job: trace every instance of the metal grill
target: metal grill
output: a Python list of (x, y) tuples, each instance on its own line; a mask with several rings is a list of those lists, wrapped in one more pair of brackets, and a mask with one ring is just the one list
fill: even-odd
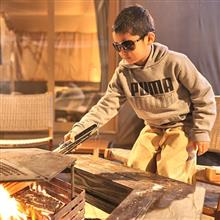
[(26, 176), (27, 174), (23, 172), (20, 171), (22, 170), (19, 170), (13, 167), (8, 164), (7, 163), (7, 162), (0, 161), (0, 175), (4, 176), (15, 175), (24, 175)]
[[(80, 220), (84, 219), (85, 191), (74, 187), (74, 167), (75, 159), (69, 156), (47, 151), (40, 149), (31, 148), (29, 149), (0, 149), (0, 182), (20, 204), (23, 210), (28, 210), (26, 214), (32, 219), (71, 220)], [(71, 167), (71, 183), (67, 183), (54, 177), (67, 167)], [(42, 189), (46, 191), (46, 195), (37, 190), (33, 191), (29, 188), (32, 183), (36, 183)]]
[(0, 182), (25, 181), (39, 180), (48, 181), (54, 177), (67, 167), (70, 167), (76, 161), (73, 158), (57, 153), (47, 151), (40, 149), (30, 148), (28, 149), (1, 149), (0, 156)]
[(25, 168), (20, 166), (18, 170), (16, 167), (16, 165), (3, 159), (0, 159), (0, 181), (6, 182), (4, 181), (9, 181), (12, 179), (15, 181), (17, 181), (21, 179), (23, 180), (38, 179), (40, 178), (39, 175), (36, 174), (29, 170)]

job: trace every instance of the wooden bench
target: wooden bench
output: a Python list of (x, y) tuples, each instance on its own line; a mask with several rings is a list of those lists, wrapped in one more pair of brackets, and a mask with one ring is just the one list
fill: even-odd
[(78, 146), (74, 152), (74, 153), (87, 154), (92, 154), (97, 157), (104, 155), (104, 153), (107, 148), (109, 144), (109, 141), (105, 139), (101, 139), (98, 137), (95, 139), (89, 139), (84, 142)]
[(197, 175), (196, 177), (198, 182), (203, 184), (202, 185), (206, 188), (206, 198), (205, 203), (203, 209), (203, 214), (214, 217), (215, 220), (220, 220), (220, 166), (219, 168), (211, 167), (207, 166), (197, 165)]
[(86, 190), (86, 201), (91, 204), (101, 209), (106, 212), (110, 213), (108, 220), (151, 219), (162, 219), (166, 220), (175, 219), (174, 217), (189, 219), (199, 219), (202, 211), (203, 203), (205, 192), (204, 188), (198, 187), (195, 190), (194, 186), (177, 181), (124, 166), (118, 163), (89, 155), (71, 155), (77, 159), (75, 167), (75, 184)]

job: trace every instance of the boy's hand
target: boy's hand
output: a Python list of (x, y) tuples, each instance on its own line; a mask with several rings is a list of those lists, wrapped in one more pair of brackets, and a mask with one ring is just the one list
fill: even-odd
[(69, 141), (67, 140), (71, 140), (73, 143), (75, 141), (75, 137), (76, 135), (71, 129), (64, 137), (64, 142)]
[(198, 149), (198, 156), (199, 156), (207, 152), (209, 148), (210, 142), (204, 141), (190, 141), (187, 147), (187, 150), (193, 149), (195, 149), (193, 150)]

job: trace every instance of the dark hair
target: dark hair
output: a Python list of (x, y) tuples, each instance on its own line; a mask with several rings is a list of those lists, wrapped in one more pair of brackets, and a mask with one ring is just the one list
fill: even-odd
[(112, 28), (113, 31), (117, 33), (129, 33), (133, 35), (137, 35), (142, 36), (146, 35), (149, 32), (155, 31), (154, 21), (152, 17), (148, 11), (141, 6), (139, 5), (134, 5), (136, 6), (131, 6), (123, 9), (118, 15), (116, 19)]

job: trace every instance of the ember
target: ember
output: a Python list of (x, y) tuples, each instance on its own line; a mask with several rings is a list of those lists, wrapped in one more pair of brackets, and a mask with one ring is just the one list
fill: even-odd
[[(22, 190), (15, 194), (16, 199), (21, 203), (26, 205), (27, 208), (33, 208), (38, 212), (44, 215), (48, 216), (49, 214), (53, 214), (58, 210), (64, 206), (65, 204), (64, 202), (60, 201), (56, 198), (55, 198), (50, 195), (44, 190), (42, 189), (40, 185), (38, 185), (34, 184), (31, 188)], [(49, 216), (48, 219), (50, 219)]]

